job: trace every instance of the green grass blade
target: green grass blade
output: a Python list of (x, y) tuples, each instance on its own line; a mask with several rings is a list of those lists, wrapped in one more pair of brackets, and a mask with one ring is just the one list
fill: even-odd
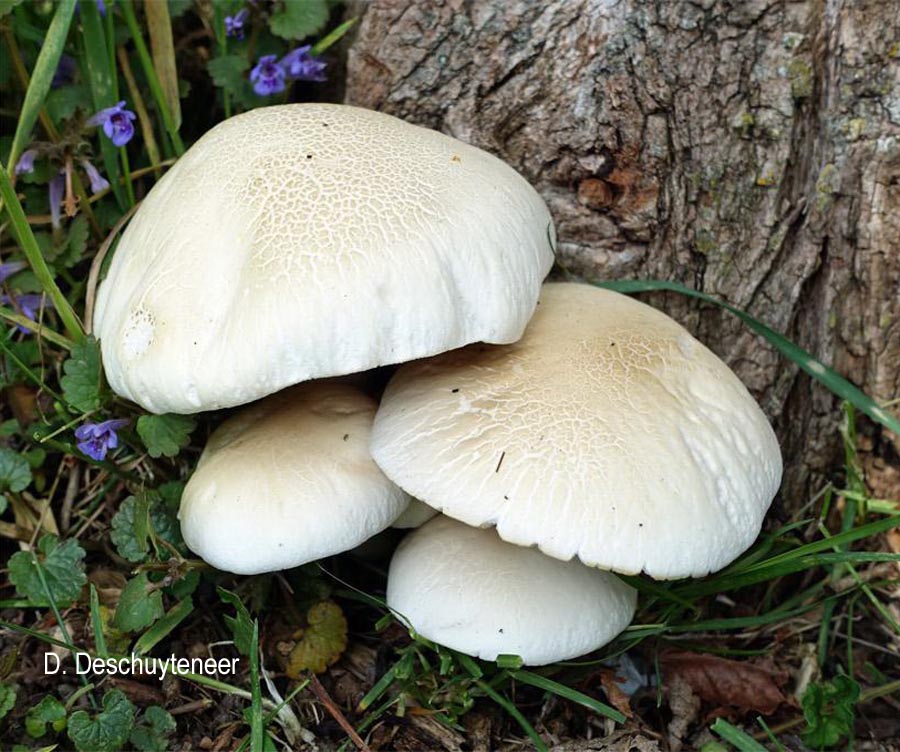
[(736, 316), (747, 326), (765, 339), (780, 352), (837, 396), (845, 400), (883, 426), (900, 435), (900, 420), (889, 413), (861, 390), (782, 335), (745, 312), (710, 295), (696, 290), (679, 283), (660, 280), (618, 280), (602, 282), (591, 282), (596, 286), (624, 293), (659, 291), (675, 292), (711, 303), (723, 308)]
[(250, 744), (251, 752), (263, 752), (265, 726), (263, 717), (259, 662), (259, 629), (258, 620), (254, 618), (250, 657), (251, 705), (251, 729)]
[(396, 665), (390, 668), (375, 684), (369, 692), (359, 702), (357, 708), (357, 712), (362, 712), (366, 710), (388, 689), (395, 679), (395, 673)]
[(100, 611), (99, 598), (95, 587), (92, 582), (90, 585), (90, 613), (95, 646), (97, 655), (102, 658), (108, 658), (108, 652), (103, 631), (102, 618)]
[[(83, 54), (87, 69), (87, 76), (95, 112), (116, 105), (114, 84), (115, 70), (110, 68), (110, 60), (102, 18), (95, 2), (85, 2), (80, 9), (81, 28), (83, 33)], [(121, 210), (125, 211), (128, 206), (119, 179), (118, 155), (116, 146), (102, 134), (99, 139), (105, 170), (110, 182), (112, 190)]]
[(142, 35), (134, 10), (132, 0), (120, 0), (119, 6), (122, 10), (143, 69), (158, 109), (162, 117), (166, 130), (169, 135), (176, 154), (180, 156), (184, 153), (185, 148), (172, 115), (169, 110), (161, 84), (154, 68), (152, 59)]
[(711, 579), (685, 589), (682, 594), (689, 591), (692, 596), (697, 597), (738, 589), (751, 585), (776, 579), (805, 570), (849, 562), (867, 563), (882, 562), (900, 562), (900, 555), (883, 553), (855, 552), (844, 552), (842, 553), (818, 553), (787, 560), (763, 567), (755, 568), (738, 575)]
[(352, 27), (356, 23), (358, 19), (354, 17), (342, 23), (311, 47), (310, 54), (316, 56), (321, 54), (341, 39)]
[[(64, 47), (75, 8), (76, 0), (59, 0), (52, 20), (43, 41), (22, 106), (10, 153), (7, 168), (8, 175), (12, 175), (17, 161), (31, 137), (31, 133), (40, 113), (45, 98), (48, 92)], [(2, 201), (8, 201), (5, 195)]]
[(67, 350), (71, 350), (74, 345), (72, 341), (50, 329), (45, 325), (32, 321), (26, 317), (19, 314), (15, 311), (0, 306), (0, 318), (1, 318), (13, 324), (25, 327), (50, 342)]
[(133, 651), (136, 655), (144, 655), (168, 635), (193, 611), (192, 599), (188, 597), (178, 603), (152, 625), (136, 642)]
[(60, 318), (69, 337), (76, 342), (81, 342), (84, 338), (83, 329), (73, 309), (57, 285), (45, 261), (32, 231), (9, 176), (5, 171), (0, 170), (0, 196), (8, 214), (12, 229), (17, 241), (43, 290), (50, 298)]
[(737, 748), (741, 752), (768, 752), (765, 747), (750, 736), (723, 719), (719, 718), (710, 728), (711, 731)]
[(491, 699), (505, 710), (520, 726), (525, 732), (531, 740), (535, 750), (539, 752), (548, 752), (548, 748), (536, 731), (513, 703), (492, 688), (485, 682), (480, 679), (476, 681), (477, 686)]
[(549, 692), (562, 698), (579, 704), (618, 723), (626, 723), (626, 718), (622, 713), (607, 705), (585, 694), (538, 674), (522, 670), (508, 672), (510, 676), (521, 682)]
[(467, 655), (460, 653), (454, 653), (455, 656), (461, 667), (465, 669), (473, 678), (478, 679), (483, 677), (483, 671), (473, 659)]
[(782, 561), (830, 550), (835, 546), (842, 546), (884, 532), (900, 524), (900, 513), (862, 525), (832, 536), (808, 543), (759, 563), (752, 565), (749, 569), (765, 567)]
[(171, 116), (174, 129), (178, 130), (182, 122), (175, 55), (171, 21), (167, 2), (145, 2), (144, 7), (148, 31), (150, 38), (153, 64), (158, 75), (164, 99)]

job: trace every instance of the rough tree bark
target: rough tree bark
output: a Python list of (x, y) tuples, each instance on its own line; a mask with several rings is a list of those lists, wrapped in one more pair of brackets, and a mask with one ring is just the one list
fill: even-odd
[[(497, 154), (524, 174), (543, 193), (557, 221), (562, 263), (574, 273), (595, 278), (662, 278), (680, 281), (724, 298), (785, 333), (883, 403), (900, 395), (900, 1), (752, 0), (673, 2), (666, 0), (377, 0), (361, 7), (362, 19), (348, 58), (347, 101), (438, 129)], [(789, 508), (800, 501), (839, 460), (838, 405), (832, 397), (727, 314), (669, 294), (653, 300), (695, 332), (736, 370), (776, 423), (786, 453)], [(899, 439), (870, 425), (869, 471), (875, 483), (897, 477)]]

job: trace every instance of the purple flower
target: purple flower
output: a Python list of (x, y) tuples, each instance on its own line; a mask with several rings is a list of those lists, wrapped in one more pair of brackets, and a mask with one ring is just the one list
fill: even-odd
[[(40, 294), (22, 294), (20, 295), (0, 295), (0, 304), (9, 304), (19, 309), (24, 316), (32, 321), (36, 321), (38, 313), (41, 307), (45, 302), (44, 296)], [(32, 331), (27, 327), (20, 324), (15, 327), (21, 332), (27, 334)], [(50, 304), (48, 299), (46, 304)]]
[(85, 423), (75, 430), (74, 435), (78, 441), (77, 446), (79, 450), (92, 459), (99, 461), (104, 460), (109, 450), (117, 448), (119, 443), (116, 431), (127, 425), (129, 421), (125, 419), (111, 419), (100, 423)]
[(77, 68), (77, 62), (72, 56), (63, 54), (60, 59), (53, 77), (51, 84), (51, 88), (58, 88), (62, 86), (73, 82)]
[(13, 262), (0, 263), (0, 284), (13, 275), (17, 273), (26, 267), (25, 262), (15, 261)]
[(125, 108), (125, 101), (120, 101), (114, 107), (106, 108), (98, 112), (88, 119), (87, 126), (93, 126), (102, 125), (105, 134), (116, 146), (121, 147), (128, 143), (134, 135), (134, 126), (132, 122), (136, 118), (135, 114)]
[(15, 166), (14, 171), (16, 176), (33, 172), (34, 168), (34, 162), (37, 155), (37, 149), (28, 149), (22, 153)]
[(250, 77), (255, 93), (260, 96), (265, 96), (281, 92), (286, 88), (285, 77), (285, 70), (277, 63), (275, 55), (261, 56), (256, 66), (251, 72)]
[(244, 30), (243, 26), (249, 16), (249, 12), (246, 8), (242, 8), (235, 16), (226, 16), (224, 20), (226, 36), (240, 39), (244, 39)]
[(288, 53), (280, 62), (289, 77), (295, 80), (315, 81), (322, 82), (326, 80), (324, 70), (327, 64), (310, 54), (311, 45), (304, 45)]
[(96, 194), (110, 187), (110, 184), (88, 160), (81, 160), (81, 165), (89, 178), (92, 194)]
[(61, 206), (65, 191), (65, 175), (61, 172), (50, 180), (49, 187), (49, 200), (52, 225), (55, 228), (60, 228)]

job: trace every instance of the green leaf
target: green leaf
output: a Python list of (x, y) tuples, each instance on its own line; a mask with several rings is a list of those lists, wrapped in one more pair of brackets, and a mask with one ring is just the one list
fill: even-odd
[(69, 231), (64, 251), (58, 260), (64, 267), (69, 268), (79, 262), (82, 258), (86, 250), (89, 233), (89, 228), (87, 219), (83, 214), (79, 214), (70, 224)]
[(0, 684), (0, 722), (4, 718), (15, 705), (16, 697), (16, 689), (11, 685), (3, 683), (4, 684)]
[(114, 626), (125, 632), (134, 632), (139, 631), (149, 626), (164, 613), (161, 592), (150, 585), (146, 572), (142, 572), (127, 582), (121, 593), (115, 612)]
[(179, 499), (181, 483), (170, 483), (160, 487), (158, 492), (152, 491), (129, 497), (121, 504), (112, 520), (111, 540), (122, 557), (131, 562), (136, 563), (146, 560), (150, 550), (148, 539), (150, 535), (164, 540), (179, 548), (183, 548), (183, 543), (178, 522), (176, 518), (177, 506), (173, 508), (166, 499), (162, 489), (169, 493), (172, 485), (179, 488)]
[(10, 13), (17, 5), (21, 4), (22, 0), (0, 0), (0, 18)]
[(152, 458), (164, 457), (175, 457), (182, 448), (188, 444), (190, 434), (196, 428), (196, 421), (191, 416), (172, 414), (150, 415), (141, 416), (137, 422), (137, 431)]
[(11, 449), (0, 447), (0, 492), (8, 490), (19, 492), (25, 489), (31, 483), (32, 477), (30, 466), (26, 458)]
[(217, 591), (221, 600), (225, 603), (233, 606), (236, 610), (236, 617), (223, 616), (225, 622), (231, 630), (233, 636), (235, 647), (242, 655), (249, 656), (253, 645), (252, 637), (253, 633), (253, 622), (248, 611), (238, 596), (234, 593), (218, 586)]
[(254, 91), (245, 73), (251, 65), (244, 57), (237, 55), (224, 55), (211, 59), (207, 65), (207, 69), (215, 85), (220, 88), (242, 106), (248, 110), (263, 101)]
[(25, 718), (25, 727), (28, 735), (36, 739), (44, 735), (47, 731), (46, 725), (50, 724), (55, 732), (61, 731), (66, 725), (66, 710), (62, 703), (51, 695), (47, 695), (35, 706), (30, 709)]
[(169, 9), (169, 13), (172, 18), (177, 18), (182, 15), (190, 9), (194, 2), (194, 0), (168, 0)]
[(275, 35), (290, 40), (298, 40), (317, 33), (324, 27), (328, 20), (328, 9), (326, 0), (286, 0), (281, 10), (271, 15), (269, 22), (270, 31)]
[(290, 652), (285, 672), (290, 678), (298, 679), (303, 672), (310, 671), (320, 673), (339, 659), (347, 645), (347, 621), (339, 606), (331, 601), (323, 601), (312, 606), (307, 613), (307, 627), (294, 633), (295, 644)]
[(166, 710), (154, 704), (145, 710), (140, 720), (131, 733), (129, 740), (132, 745), (141, 752), (166, 752), (169, 746), (167, 739), (176, 728), (175, 720)]
[[(86, 580), (82, 560), (86, 553), (73, 538), (60, 543), (58, 538), (49, 534), (43, 536), (38, 543), (36, 552), (22, 551), (15, 553), (9, 560), (9, 577), (19, 593), (36, 605), (50, 605), (50, 598), (58, 606), (67, 606), (77, 599)], [(49, 593), (49, 598), (41, 581), (38, 566), (42, 569)]]
[(94, 716), (89, 715), (86, 711), (75, 711), (69, 720), (68, 735), (79, 752), (118, 752), (128, 740), (134, 724), (134, 706), (120, 690), (115, 689), (106, 693), (103, 699), (103, 710)]
[[(170, 481), (161, 485), (157, 490), (162, 501), (166, 509), (175, 515), (178, 512), (183, 491), (185, 487), (185, 483), (178, 481)], [(178, 540), (182, 540), (179, 535)], [(178, 527), (176, 522), (176, 529)]]
[(52, 90), (48, 95), (45, 101), (45, 106), (50, 117), (54, 122), (59, 123), (69, 118), (79, 109), (86, 113), (90, 112), (93, 107), (89, 88), (82, 84), (62, 86)]
[(100, 347), (98, 342), (92, 335), (72, 348), (70, 356), (63, 365), (63, 375), (60, 381), (66, 401), (78, 411), (85, 413), (97, 410), (101, 404), (101, 387), (102, 379)]
[(810, 684), (803, 696), (801, 702), (807, 727), (803, 733), (803, 739), (808, 746), (817, 749), (834, 747), (842, 738), (850, 736), (853, 732), (855, 703), (859, 700), (860, 687), (854, 680), (846, 676), (837, 676), (831, 681), (818, 684)]

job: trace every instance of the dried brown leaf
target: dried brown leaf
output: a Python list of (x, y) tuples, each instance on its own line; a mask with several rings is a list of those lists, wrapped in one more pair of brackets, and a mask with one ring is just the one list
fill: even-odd
[(599, 671), (600, 679), (604, 692), (610, 704), (621, 713), (627, 717), (632, 717), (633, 713), (630, 704), (630, 699), (628, 695), (622, 691), (617, 683), (617, 678), (614, 670), (605, 668)]
[(667, 685), (678, 679), (687, 683), (696, 695), (708, 702), (730, 707), (742, 712), (756, 711), (765, 714), (771, 713), (786, 700), (780, 688), (784, 681), (784, 676), (744, 661), (739, 661), (706, 654), (674, 651), (663, 654), (661, 658), (664, 679)]

